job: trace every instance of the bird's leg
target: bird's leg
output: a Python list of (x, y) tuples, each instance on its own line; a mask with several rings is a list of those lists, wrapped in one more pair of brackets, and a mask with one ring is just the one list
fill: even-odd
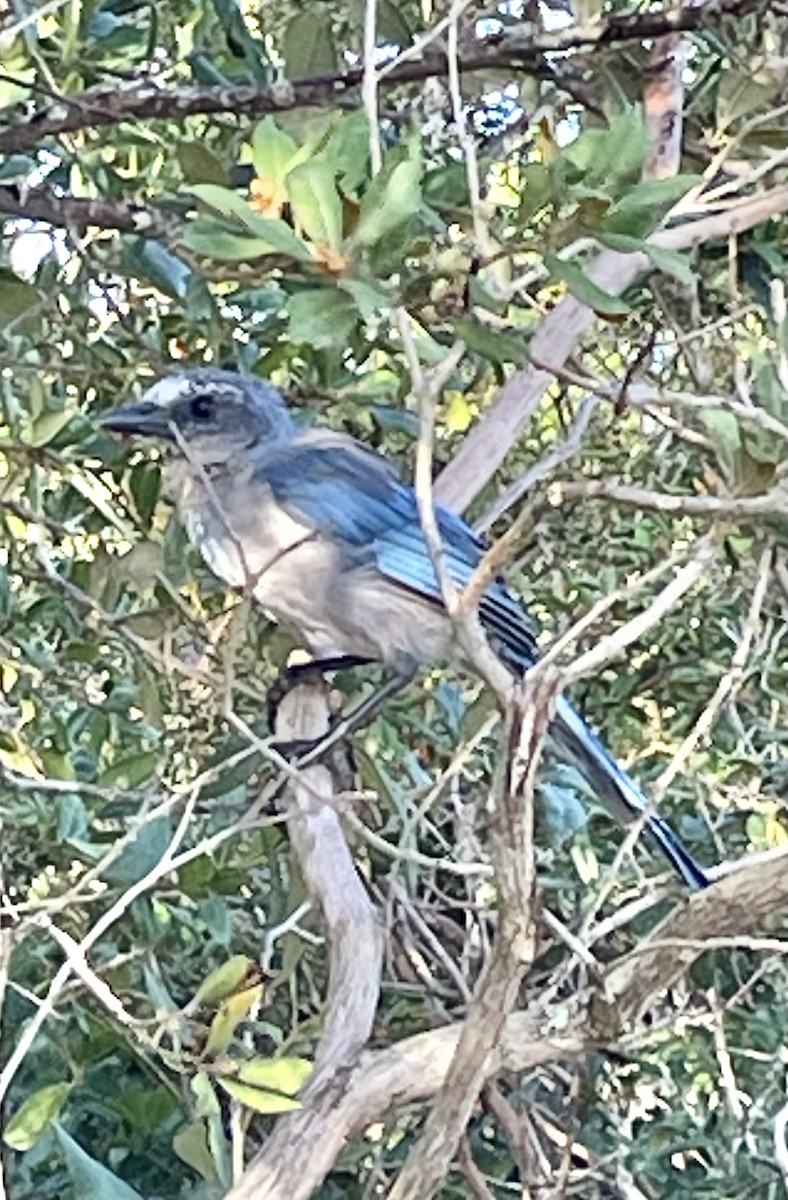
[(307, 746), (302, 747), (295, 760), (294, 766), (304, 767), (323, 758), (328, 751), (338, 742), (365, 725), (373, 718), (389, 699), (407, 686), (415, 676), (415, 672), (399, 673), (393, 676), (347, 714), (336, 722), (324, 737)]
[[(390, 698), (408, 685), (415, 675), (415, 671), (398, 673), (393, 676), (346, 715), (335, 721), (325, 736), (312, 742), (273, 743), (278, 752), (293, 760), (294, 765), (301, 767), (309, 765), (323, 758), (333, 746), (369, 722)], [(304, 664), (311, 666), (316, 664)]]
[(287, 667), (282, 670), (268, 692), (267, 712), (270, 730), (274, 730), (277, 711), (285, 695), (295, 686), (317, 675), (321, 676), (332, 671), (350, 669), (371, 664), (375, 660), (359, 656), (337, 655), (321, 659), (317, 659)]

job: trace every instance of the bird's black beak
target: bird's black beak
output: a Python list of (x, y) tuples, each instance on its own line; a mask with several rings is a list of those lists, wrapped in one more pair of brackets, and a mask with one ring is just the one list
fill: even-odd
[(144, 401), (126, 405), (102, 415), (99, 419), (100, 426), (112, 432), (128, 436), (137, 436), (169, 439), (173, 437), (168, 411), (159, 405)]

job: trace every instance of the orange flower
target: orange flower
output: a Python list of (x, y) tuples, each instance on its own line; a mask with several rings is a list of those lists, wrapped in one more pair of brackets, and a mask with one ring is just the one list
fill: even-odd
[(282, 186), (273, 181), (264, 179), (257, 176), (250, 184), (250, 206), (266, 218), (273, 219), (279, 218), (286, 200), (286, 192)]

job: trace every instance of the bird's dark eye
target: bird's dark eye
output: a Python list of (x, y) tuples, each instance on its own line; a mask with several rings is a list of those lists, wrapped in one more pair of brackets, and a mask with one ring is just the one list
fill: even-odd
[(213, 415), (214, 409), (214, 401), (210, 396), (204, 395), (198, 395), (191, 400), (189, 410), (192, 417), (198, 420), (204, 420), (208, 419)]

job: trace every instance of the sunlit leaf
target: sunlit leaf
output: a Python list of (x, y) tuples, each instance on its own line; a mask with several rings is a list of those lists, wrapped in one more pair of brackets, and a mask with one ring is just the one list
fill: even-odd
[(210, 973), (200, 985), (193, 999), (193, 1003), (199, 1006), (217, 1004), (238, 990), (247, 977), (253, 965), (253, 960), (246, 955), (238, 954), (233, 956)]
[(293, 169), (287, 176), (286, 186), (295, 221), (314, 243), (323, 243), (332, 248), (338, 248), (341, 243), (343, 221), (341, 200), (336, 186), (335, 169), (326, 156), (320, 155)]
[(262, 996), (263, 984), (256, 984), (226, 998), (212, 1020), (205, 1047), (205, 1054), (211, 1056), (224, 1052), (230, 1044), (239, 1025), (247, 1018)]
[(398, 161), (393, 160), (373, 181), (362, 199), (358, 223), (352, 240), (359, 245), (366, 247), (373, 246), (389, 233), (418, 212), (421, 206), (421, 154), (419, 145), (414, 138), (409, 144), (406, 156)]
[(272, 116), (267, 116), (254, 127), (251, 139), (252, 159), (258, 176), (279, 184), (283, 183), (288, 171), (309, 157), (309, 148), (300, 146), (291, 136), (280, 127)]
[(470, 426), (474, 417), (473, 407), (462, 392), (456, 391), (451, 393), (445, 414), (445, 423), (448, 430), (454, 433), (464, 433)]
[(247, 1107), (264, 1114), (271, 1114), (294, 1111), (303, 1107), (301, 1102), (281, 1094), (265, 1091), (231, 1079), (218, 1078), (217, 1082), (229, 1095)]
[(314, 1063), (301, 1057), (287, 1057), (265, 1059), (261, 1058), (248, 1060), (240, 1065), (238, 1075), (239, 1081), (262, 1088), (268, 1088), (292, 1097), (307, 1083), (314, 1069)]
[(178, 1157), (200, 1174), (207, 1181), (217, 1180), (218, 1176), (215, 1162), (210, 1150), (207, 1129), (204, 1121), (198, 1120), (192, 1122), (184, 1127), (175, 1134), (172, 1141), (173, 1148)]
[(15, 1150), (22, 1151), (30, 1149), (58, 1115), (72, 1090), (73, 1084), (68, 1081), (45, 1086), (32, 1093), (9, 1119), (2, 1134), (4, 1143)]

